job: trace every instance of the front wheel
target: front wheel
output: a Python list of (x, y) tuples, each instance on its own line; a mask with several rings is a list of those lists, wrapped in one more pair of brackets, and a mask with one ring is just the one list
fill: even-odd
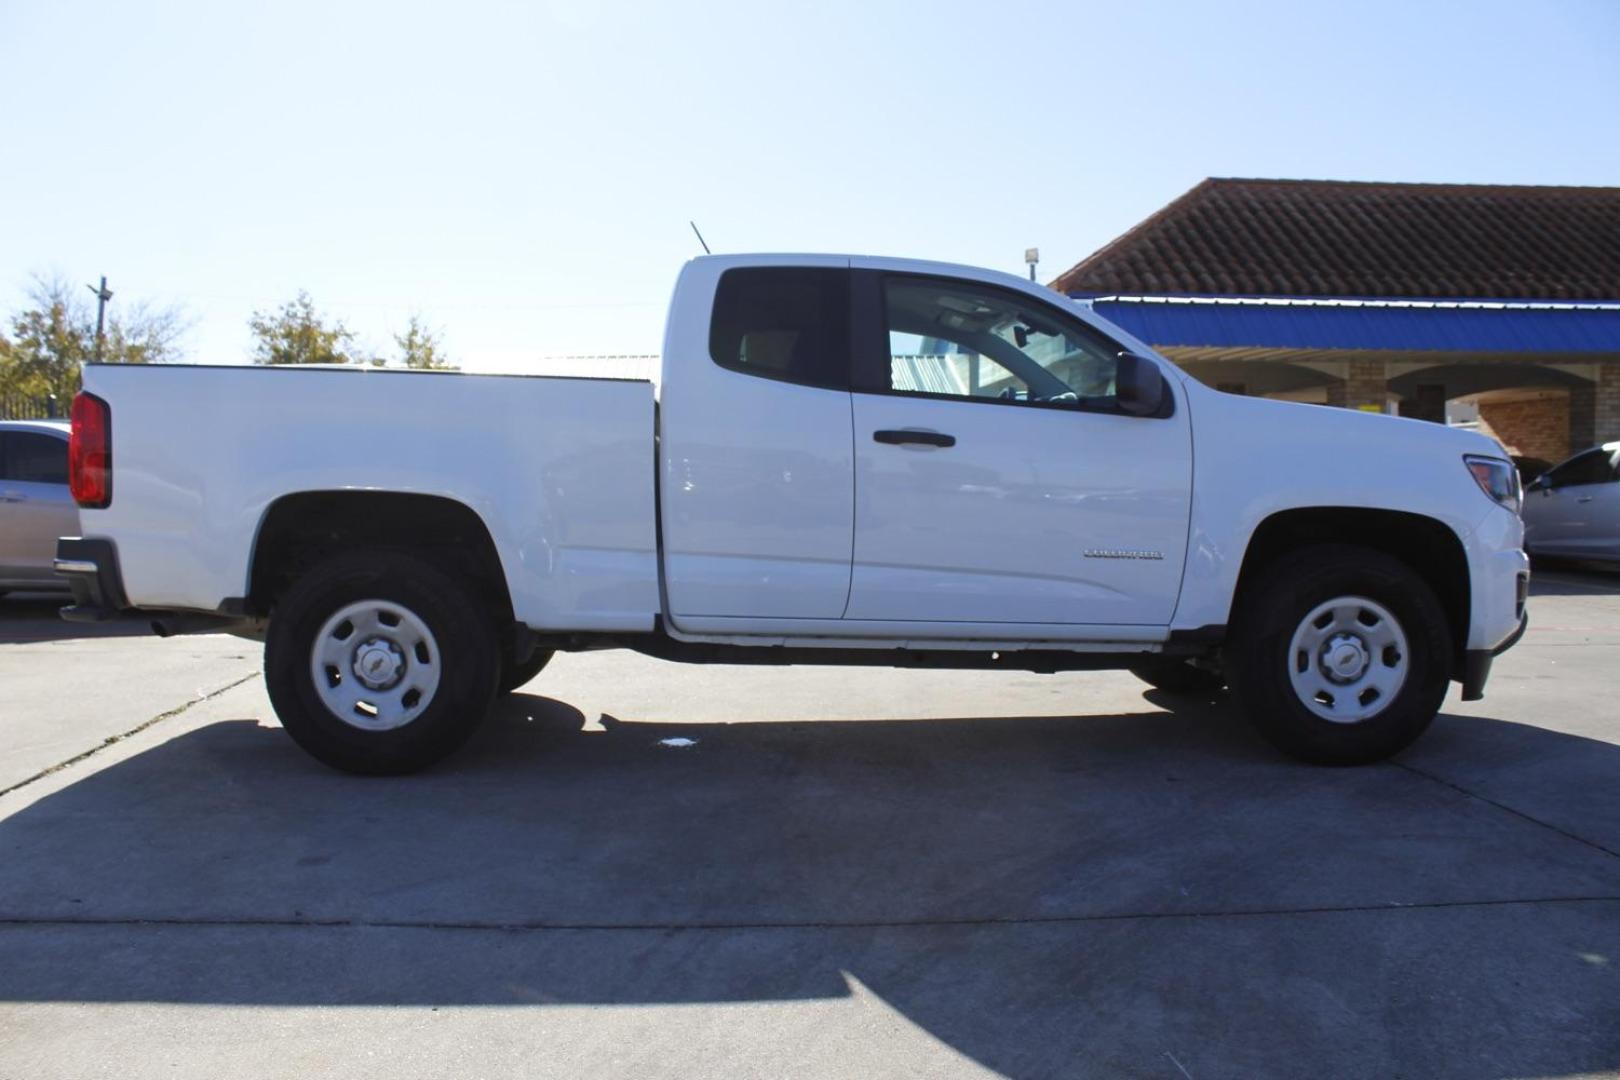
[(1408, 746), (1426, 730), (1442, 704), (1449, 679), (1451, 638), (1445, 612), (1430, 587), (1411, 568), (1382, 552), (1341, 545), (1319, 545), (1292, 552), (1262, 570), (1252, 595), (1239, 597), (1236, 623), (1228, 642), (1226, 668), (1233, 695), (1265, 738), (1288, 755), (1316, 764), (1349, 765), (1378, 761)]
[(495, 691), (499, 654), (493, 631), (470, 587), (416, 555), (377, 550), (340, 556), (321, 564), (298, 581), (276, 605), (266, 638), (265, 671), (270, 699), (286, 731), (301, 747), (325, 764), (347, 772), (376, 775), (409, 773), (439, 761), (460, 746), (489, 711)]

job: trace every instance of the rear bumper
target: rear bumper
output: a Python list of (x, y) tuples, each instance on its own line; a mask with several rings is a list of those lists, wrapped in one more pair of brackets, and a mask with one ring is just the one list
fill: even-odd
[(54, 567), (56, 574), (66, 580), (74, 602), (61, 610), (61, 616), (68, 621), (83, 622), (100, 622), (112, 620), (130, 608), (120, 574), (116, 550), (111, 540), (96, 538), (64, 537), (58, 539)]
[(116, 548), (112, 541), (104, 538), (63, 537), (58, 539), (54, 568), (57, 575), (65, 580), (72, 594), (73, 602), (59, 611), (66, 621), (98, 623), (117, 620), (147, 624), (159, 636), (187, 633), (231, 631), (242, 627), (249, 621), (242, 616), (217, 612), (161, 611), (131, 607), (124, 587)]

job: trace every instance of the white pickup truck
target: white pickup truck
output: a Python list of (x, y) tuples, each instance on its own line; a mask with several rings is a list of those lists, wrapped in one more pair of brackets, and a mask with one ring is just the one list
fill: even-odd
[(71, 478), (84, 536), (60, 540), (56, 567), (76, 591), (68, 619), (149, 618), (160, 633), (217, 628), (264, 638), (267, 689), (286, 731), (315, 757), (340, 769), (378, 774), (418, 770), (456, 749), (502, 693), (530, 680), (557, 650), (627, 648), (672, 661), (868, 665), (1063, 671), (1125, 667), (1165, 691), (1209, 691), (1224, 685), (1274, 745), (1307, 761), (1370, 762), (1404, 747), (1430, 724), (1452, 679), (1479, 698), (1493, 658), (1523, 632), (1528, 578), (1515, 469), (1495, 442), (1439, 425), (1230, 395), (1206, 388), (1086, 307), (1014, 276), (953, 265), (866, 257), (761, 255), (698, 257), (681, 270), (669, 313), (659, 382), (347, 369), (89, 366), (73, 412)]

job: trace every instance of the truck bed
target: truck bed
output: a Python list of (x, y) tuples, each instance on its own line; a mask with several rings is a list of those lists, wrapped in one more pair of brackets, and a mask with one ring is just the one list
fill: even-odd
[(491, 533), (510, 587), (515, 617), (533, 627), (615, 631), (651, 629), (658, 606), (655, 520), (654, 391), (648, 381), (491, 375), (350, 368), (90, 365), (84, 388), (113, 402), (112, 433), (116, 481), (110, 508), (81, 512), (85, 535), (115, 535), (129, 602), (138, 607), (212, 610), (246, 593), (256, 533), (269, 507), (287, 493), (379, 489), (453, 498), (477, 511)]

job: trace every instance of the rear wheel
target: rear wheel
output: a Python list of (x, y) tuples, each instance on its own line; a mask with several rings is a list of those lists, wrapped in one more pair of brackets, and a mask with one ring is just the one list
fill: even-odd
[(272, 704), (285, 729), (299, 745), (328, 766), (361, 774), (398, 774), (419, 770), (445, 757), (461, 745), (487, 713), (494, 694), (499, 654), (491, 625), (476, 602), (473, 589), (418, 556), (378, 550), (341, 556), (322, 564), (301, 578), (276, 605), (266, 640), (265, 672)]
[(1195, 666), (1187, 660), (1171, 657), (1153, 657), (1131, 666), (1128, 670), (1139, 679), (1160, 690), (1172, 694), (1205, 694), (1217, 691), (1226, 684), (1222, 673)]
[(1375, 762), (1403, 749), (1425, 731), (1442, 704), (1450, 676), (1451, 636), (1444, 610), (1428, 585), (1408, 566), (1381, 552), (1341, 545), (1319, 545), (1292, 552), (1262, 570), (1251, 595), (1239, 598), (1236, 622), (1228, 642), (1226, 667), (1233, 695), (1265, 738), (1285, 753), (1312, 763), (1345, 765)]

